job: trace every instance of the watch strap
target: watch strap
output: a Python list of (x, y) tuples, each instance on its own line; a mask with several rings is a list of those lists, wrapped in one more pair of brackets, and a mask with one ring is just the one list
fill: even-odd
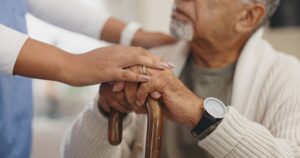
[(221, 120), (218, 121), (214, 124), (209, 127), (200, 134), (196, 137), (199, 138), (201, 141), (203, 139), (212, 133), (218, 126), (221, 122)]
[(192, 135), (196, 137), (197, 136), (198, 136), (210, 127), (215, 124), (219, 122), (222, 119), (218, 119), (214, 118), (209, 114), (205, 111), (201, 119), (197, 125), (191, 130)]

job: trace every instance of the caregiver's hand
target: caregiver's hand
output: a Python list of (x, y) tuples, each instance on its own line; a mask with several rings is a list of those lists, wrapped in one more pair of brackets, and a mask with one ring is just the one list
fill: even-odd
[(108, 47), (96, 49), (87, 53), (77, 56), (75, 60), (76, 60), (77, 66), (72, 77), (80, 79), (76, 82), (80, 84), (95, 84), (99, 83), (99, 81), (103, 82), (114, 81), (125, 81), (140, 82), (144, 82), (149, 80), (149, 76), (136, 73), (132, 71), (124, 69), (133, 65), (146, 65), (154, 68), (161, 69), (169, 68), (168, 64), (161, 61), (160, 58), (155, 56), (143, 48), (135, 47), (113, 46)]
[(67, 52), (55, 47), (29, 38), (25, 43), (20, 52), (14, 67), (14, 74), (35, 78), (59, 81), (74, 86), (82, 86), (96, 84), (109, 81), (124, 81), (143, 82), (149, 80), (148, 76), (143, 75), (123, 69), (133, 65), (144, 65), (155, 68), (160, 69), (168, 68), (168, 64), (164, 63), (157, 57), (153, 55), (143, 48), (134, 47), (112, 46), (93, 50), (84, 54), (76, 55)]

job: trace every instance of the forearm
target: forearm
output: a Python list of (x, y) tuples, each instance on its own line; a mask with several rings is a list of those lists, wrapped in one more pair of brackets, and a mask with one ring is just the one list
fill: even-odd
[(99, 11), (98, 9), (86, 6), (78, 0), (27, 0), (28, 4), (29, 12), (34, 15), (52, 24), (56, 25), (74, 32), (80, 33), (97, 39), (101, 38), (101, 33), (103, 28), (109, 17), (107, 13)]
[(56, 47), (47, 44), (28, 38), (21, 49), (16, 61), (14, 68), (13, 74), (16, 75), (26, 76), (27, 77), (41, 79), (52, 80), (61, 82), (68, 83), (68, 77), (71, 73), (71, 66), (73, 59), (75, 55), (73, 55)]
[(101, 37), (99, 37), (103, 40), (113, 43), (119, 43), (121, 38), (121, 34), (125, 27), (126, 27), (126, 23), (123, 22), (117, 19), (113, 18), (109, 18), (105, 24), (102, 30), (102, 33), (100, 33)]
[[(67, 29), (76, 32), (80, 33), (99, 39), (104, 40), (108, 42), (115, 43), (120, 43), (122, 32), (127, 24), (124, 22), (115, 18), (109, 16), (107, 13), (101, 12), (94, 8), (89, 7), (83, 4), (77, 0), (50, 0), (52, 1), (46, 0), (28, 0), (29, 12), (34, 15), (50, 23)], [(57, 4), (61, 4), (58, 9)]]
[(62, 50), (44, 43), (31, 39), (26, 35), (1, 25), (0, 26), (0, 38), (4, 40), (0, 44), (0, 54), (1, 58), (0, 65), (0, 72), (12, 75), (19, 75), (34, 78), (52, 80), (68, 83), (70, 76), (76, 72), (70, 73), (65, 73), (69, 70), (73, 70), (70, 66), (75, 56), (68, 53)]
[(229, 111), (227, 115), (213, 132), (208, 136), (198, 143), (200, 146), (208, 151), (212, 156), (217, 157), (281, 157), (299, 157), (300, 148), (295, 141), (293, 144), (293, 140), (281, 139), (276, 137), (272, 135), (268, 129), (261, 125), (254, 122), (250, 121), (242, 116), (233, 108), (229, 108)]
[(139, 24), (133, 23), (127, 24), (120, 20), (110, 17), (106, 12), (102, 12), (95, 8), (89, 7), (83, 4), (78, 0), (28, 0), (29, 12), (34, 15), (52, 24), (56, 25), (74, 32), (80, 33), (98, 39), (127, 46), (136, 46), (146, 48), (157, 47), (165, 44), (169, 44), (175, 42), (175, 39), (167, 35), (157, 32), (148, 32), (141, 30)]
[[(81, 86), (92, 85), (112, 81), (125, 81), (144, 82), (150, 79), (148, 76), (143, 75), (130, 72), (123, 69), (129, 63), (135, 65), (140, 63), (153, 64), (153, 63), (159, 67), (163, 68), (162, 63), (156, 57), (144, 52), (147, 56), (141, 56), (144, 50), (130, 47), (125, 47), (115, 46), (100, 48), (78, 55), (72, 54), (55, 47), (29, 38), (23, 46), (17, 58), (14, 68), (14, 74), (34, 78), (41, 79), (52, 80), (68, 84), (74, 86)], [(139, 60), (135, 60), (137, 55)], [(141, 60), (145, 60), (142, 63)], [(156, 64), (154, 61), (158, 61)]]

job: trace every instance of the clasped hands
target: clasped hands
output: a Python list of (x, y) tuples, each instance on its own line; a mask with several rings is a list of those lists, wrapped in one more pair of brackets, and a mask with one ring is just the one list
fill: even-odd
[(146, 75), (150, 76), (150, 80), (142, 83), (126, 82), (121, 87), (116, 89), (117, 84), (115, 86), (111, 83), (103, 83), (100, 87), (99, 94), (100, 96), (98, 101), (99, 105), (99, 108), (109, 113), (112, 109), (124, 113), (135, 112), (138, 114), (143, 114), (147, 113), (146, 108), (144, 104), (146, 100), (149, 95), (156, 99), (161, 99), (164, 104), (163, 108), (165, 116), (169, 119), (192, 128), (198, 123), (202, 116), (202, 112), (201, 107), (203, 103), (203, 99), (197, 96), (191, 91), (168, 69), (160, 70), (151, 68), (147, 68), (143, 70), (142, 66), (133, 66), (128, 69), (134, 72), (142, 74), (142, 73), (146, 73)]

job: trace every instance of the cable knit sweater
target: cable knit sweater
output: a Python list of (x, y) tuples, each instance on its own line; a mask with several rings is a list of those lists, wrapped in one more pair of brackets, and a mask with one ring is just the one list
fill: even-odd
[[(208, 151), (212, 156), (218, 158), (225, 157), (232, 158), (253, 157), (262, 158), (285, 157), (289, 158), (296, 157), (300, 157), (300, 65), (298, 60), (293, 57), (277, 52), (262, 38), (263, 31), (261, 29), (249, 39), (240, 56), (236, 67), (233, 84), (232, 105), (228, 107), (228, 112), (226, 116), (214, 131), (204, 139), (199, 142), (199, 146)], [(70, 127), (67, 132), (63, 147), (63, 156), (69, 158), (142, 158), (144, 151), (146, 124), (146, 117), (136, 115), (131, 112), (125, 120), (124, 125), (123, 142), (118, 147), (110, 146), (107, 140), (108, 120), (98, 112), (97, 105), (97, 97), (93, 102), (87, 106)], [(173, 51), (176, 55), (168, 58), (176, 64), (175, 74), (179, 74), (185, 62), (188, 50), (187, 45), (183, 43), (180, 43), (175, 46), (156, 49), (154, 52), (158, 52), (164, 55), (169, 53), (162, 53)]]

